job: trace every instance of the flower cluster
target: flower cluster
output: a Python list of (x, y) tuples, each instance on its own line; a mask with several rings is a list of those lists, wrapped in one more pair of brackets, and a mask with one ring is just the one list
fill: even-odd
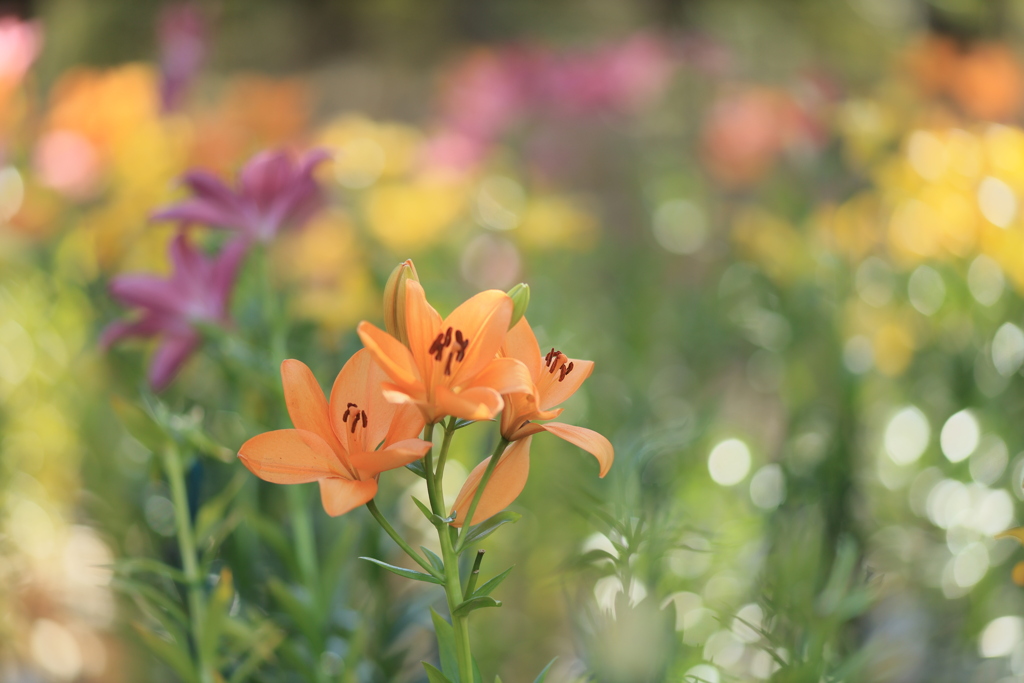
[[(322, 205), (322, 192), (312, 174), (315, 167), (328, 156), (318, 149), (296, 161), (286, 152), (264, 152), (253, 158), (240, 172), (237, 192), (209, 172), (193, 171), (182, 178), (194, 196), (178, 204), (155, 213), (152, 219), (179, 222), (179, 233), (170, 245), (171, 275), (167, 279), (145, 274), (128, 274), (115, 277), (109, 286), (112, 297), (125, 305), (139, 309), (140, 315), (130, 322), (118, 321), (109, 326), (103, 336), (104, 345), (109, 345), (123, 338), (163, 336), (163, 340), (151, 363), (149, 375), (150, 384), (156, 391), (165, 388), (194, 350), (201, 344), (201, 324), (227, 325), (229, 321), (229, 304), (239, 267), (253, 244), (269, 242), (284, 228), (304, 223)], [(190, 240), (188, 228), (195, 224), (235, 232), (216, 257), (208, 258)]]
[(377, 491), (376, 477), (383, 471), (403, 467), (426, 455), (432, 444), (414, 437), (425, 427), (447, 419), (473, 421), (499, 419), (502, 442), (507, 445), (496, 464), (489, 457), (470, 474), (452, 510), (453, 526), (482, 521), (509, 505), (524, 488), (528, 473), (531, 436), (544, 430), (592, 453), (599, 461), (601, 478), (608, 472), (614, 457), (613, 446), (604, 436), (580, 427), (548, 421), (562, 412), (556, 407), (577, 391), (594, 367), (591, 361), (572, 359), (553, 348), (544, 355), (523, 313), (529, 289), (520, 285), (512, 295), (494, 289), (474, 295), (444, 319), (428, 302), (411, 260), (396, 268), (385, 291), (386, 331), (364, 321), (357, 329), (364, 347), (342, 367), (327, 402), (312, 373), (298, 360), (287, 360), (281, 365), (286, 401), (295, 429), (268, 432), (249, 439), (238, 452), (243, 464), (260, 478), (277, 483), (319, 482), (325, 511), (337, 516), (371, 500)]

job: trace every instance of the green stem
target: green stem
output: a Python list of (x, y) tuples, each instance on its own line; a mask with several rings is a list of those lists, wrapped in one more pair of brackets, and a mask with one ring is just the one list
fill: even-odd
[(465, 539), (471, 526), (474, 515), (483, 493), (503, 453), (509, 442), (506, 438), (502, 437), (499, 440), (482, 477), (479, 485), (468, 509), (463, 525), (464, 532), (459, 536), (455, 549), (456, 553), (461, 553), (465, 544)]
[[(431, 446), (424, 458), (424, 467), (426, 474), (426, 478), (429, 502), (432, 512), (444, 518), (443, 504), (443, 500), (439, 501), (436, 489), (433, 465), (433, 447)], [(429, 422), (424, 429), (423, 440), (432, 443), (434, 424)]]
[(175, 511), (176, 531), (184, 574), (186, 579), (188, 608), (194, 648), (198, 661), (198, 667), (202, 683), (213, 683), (213, 673), (206, 661), (207, 644), (204, 639), (204, 631), (206, 606), (202, 590), (196, 547), (188, 503), (183, 466), (180, 454), (173, 445), (169, 445), (161, 450), (162, 463), (168, 479)]
[(458, 556), (453, 547), (448, 525), (439, 526), (438, 531), (445, 568), (445, 590), (454, 633), (459, 673), (461, 683), (470, 683), (474, 682), (473, 667), (473, 662), (468, 624), (468, 615), (459, 616), (454, 613), (463, 600), (463, 596), (458, 561)]
[(380, 511), (376, 504), (374, 498), (366, 503), (366, 507), (377, 522), (405, 553), (433, 577), (443, 581), (444, 577), (431, 565), (418, 554), (411, 547), (392, 526)]
[(443, 487), (443, 475), (450, 445), (454, 432), (455, 417), (449, 419), (449, 421), (444, 427), (443, 439), (434, 477), (435, 494), (439, 503), (442, 508), (439, 513), (443, 518), (447, 516), (447, 512), (444, 508)]
[[(455, 638), (459, 674), (461, 683), (473, 683), (473, 662), (467, 616), (458, 616), (454, 613), (463, 600), (462, 583), (458, 561), (458, 555), (453, 548), (452, 527), (438, 524), (437, 529), (445, 568), (444, 575), (444, 585)], [(428, 452), (426, 463), (427, 481), (432, 511), (443, 518), (447, 515), (442, 494), (443, 490), (441, 478), (447, 458), (454, 430), (455, 420), (450, 420), (445, 426), (445, 431), (438, 459), (438, 466), (435, 474), (432, 464), (432, 452)], [(432, 425), (428, 425), (424, 437), (427, 441), (432, 438)]]

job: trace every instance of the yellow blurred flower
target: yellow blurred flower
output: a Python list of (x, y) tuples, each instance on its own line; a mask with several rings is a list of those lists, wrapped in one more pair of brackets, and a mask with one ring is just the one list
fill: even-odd
[(378, 315), (379, 293), (366, 267), (354, 228), (346, 215), (336, 210), (322, 213), (301, 230), (283, 233), (275, 245), (275, 257), (278, 272), (282, 273), (288, 285), (294, 288), (294, 305), (297, 316), (317, 322), (326, 333), (333, 336), (337, 331), (352, 327), (360, 320)]
[(379, 122), (359, 115), (349, 114), (338, 118), (325, 126), (316, 137), (316, 144), (334, 151), (334, 178), (343, 186), (350, 189), (363, 189), (380, 180), (391, 180), (408, 174), (414, 169), (423, 139), (422, 134), (412, 127), (397, 123)]
[(414, 254), (438, 241), (444, 232), (463, 214), (467, 199), (467, 183), (447, 175), (425, 173), (412, 179), (376, 185), (368, 190), (365, 197), (365, 215), (370, 229), (375, 238), (392, 251), (404, 255)]
[(597, 221), (581, 202), (568, 197), (553, 195), (540, 195), (529, 199), (523, 214), (521, 223), (514, 234), (523, 248), (536, 249), (563, 249), (584, 250), (594, 247), (597, 235)]

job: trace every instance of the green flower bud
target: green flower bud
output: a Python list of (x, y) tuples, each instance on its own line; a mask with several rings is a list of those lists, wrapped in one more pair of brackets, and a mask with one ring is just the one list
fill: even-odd
[(408, 338), (406, 330), (405, 310), (406, 290), (406, 282), (410, 279), (419, 281), (415, 267), (411, 260), (405, 260), (394, 269), (385, 286), (383, 305), (386, 331), (408, 347)]
[(514, 306), (512, 315), (509, 326), (509, 329), (515, 326), (524, 316), (530, 301), (530, 289), (528, 285), (524, 283), (519, 283), (508, 291), (508, 295), (512, 298)]

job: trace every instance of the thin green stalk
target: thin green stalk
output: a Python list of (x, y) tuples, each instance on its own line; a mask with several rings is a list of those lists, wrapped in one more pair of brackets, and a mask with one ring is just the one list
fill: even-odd
[(213, 673), (205, 658), (204, 633), (206, 606), (201, 584), (202, 579), (200, 575), (197, 558), (197, 552), (188, 503), (183, 467), (180, 454), (173, 445), (169, 445), (161, 450), (161, 456), (171, 493), (175, 511), (176, 531), (186, 582), (187, 601), (194, 648), (197, 660), (201, 683), (214, 683)]
[[(439, 489), (438, 493), (442, 494), (437, 499), (443, 504), (443, 476), (450, 445), (454, 432), (455, 418), (451, 417), (446, 425), (444, 425), (444, 433), (434, 478), (435, 484)], [(442, 511), (442, 517), (446, 517), (447, 511)]]
[(366, 507), (377, 522), (405, 553), (433, 577), (443, 581), (443, 576), (416, 552), (411, 547), (392, 526), (380, 511), (376, 505), (375, 500), (372, 499), (366, 503)]
[(270, 328), (270, 346), (271, 360), (274, 365), (281, 363), (287, 356), (287, 328), (283, 309), (273, 285), (272, 261), (269, 248), (264, 247), (260, 253), (261, 270), (260, 274), (264, 313)]
[[(449, 525), (438, 525), (437, 529), (445, 568), (444, 576), (446, 596), (454, 632), (459, 672), (462, 683), (470, 683), (474, 680), (473, 673), (473, 662), (467, 616), (458, 616), (454, 613), (463, 600), (462, 584), (458, 561), (458, 556), (453, 547), (452, 537)], [(454, 420), (450, 420), (446, 426), (438, 459), (437, 473), (433, 471), (431, 458), (433, 453), (428, 452), (426, 466), (428, 489), (431, 494), (431, 507), (433, 512), (443, 518), (447, 516), (442, 494), (442, 483), (441, 479), (454, 431)], [(429, 440), (432, 436), (432, 425), (428, 425), (424, 439)]]
[[(426, 474), (426, 479), (430, 506), (432, 511), (443, 518), (445, 515), (443, 509), (443, 499), (439, 499), (437, 494), (433, 464), (433, 447), (431, 446), (424, 458), (424, 467)], [(432, 443), (434, 424), (429, 422), (424, 428), (423, 440)]]
[(471, 526), (474, 515), (483, 493), (503, 453), (509, 442), (506, 438), (501, 437), (498, 442), (480, 482), (469, 507), (462, 527), (464, 531), (460, 534), (455, 549), (457, 554), (462, 552), (465, 544), (465, 539)]
[(485, 550), (479, 549), (475, 558), (474, 564), (467, 582), (465, 589), (463, 593), (465, 597), (471, 596), (475, 589), (479, 578), (480, 569)]
[(454, 632), (459, 672), (462, 683), (470, 683), (474, 680), (473, 671), (473, 662), (468, 624), (468, 615), (456, 615), (456, 609), (463, 602), (463, 597), (458, 561), (458, 556), (453, 547), (451, 536), (448, 532), (449, 527), (446, 525), (438, 527), (438, 531), (445, 568), (445, 589)]

